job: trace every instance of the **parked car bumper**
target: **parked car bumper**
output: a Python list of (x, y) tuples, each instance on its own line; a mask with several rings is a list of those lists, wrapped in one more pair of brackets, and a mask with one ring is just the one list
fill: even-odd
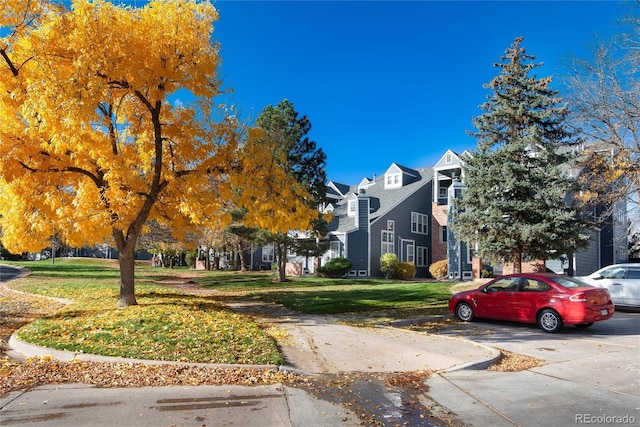
[(613, 316), (615, 309), (613, 303), (590, 307), (584, 306), (574, 307), (568, 312), (563, 314), (562, 317), (565, 324), (576, 324), (593, 323), (598, 321), (607, 320)]

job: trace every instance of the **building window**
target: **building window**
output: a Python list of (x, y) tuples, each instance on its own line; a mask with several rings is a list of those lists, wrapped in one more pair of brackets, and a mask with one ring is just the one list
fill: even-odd
[(387, 220), (387, 231), (394, 232), (394, 220)]
[(406, 245), (405, 261), (410, 263), (414, 263), (415, 261), (415, 247), (413, 243), (410, 243)]
[(426, 267), (428, 264), (428, 249), (427, 247), (417, 246), (416, 251), (416, 267)]
[(262, 247), (262, 262), (270, 263), (274, 262), (274, 246), (272, 245), (266, 245)]
[(399, 172), (394, 174), (387, 174), (386, 177), (385, 184), (385, 188), (397, 188), (401, 187), (400, 176)]
[(447, 226), (441, 226), (440, 229), (440, 243), (446, 243), (447, 241), (448, 230)]
[(415, 212), (412, 212), (411, 217), (411, 229), (413, 233), (422, 234), (428, 235), (428, 225), (429, 223), (427, 215)]
[(444, 186), (440, 186), (439, 189), (439, 196), (440, 198), (444, 198), (448, 197), (448, 187)]
[(340, 242), (338, 241), (333, 241), (331, 242), (330, 243), (330, 259), (332, 259), (340, 257)]
[(354, 216), (356, 215), (357, 203), (357, 199), (352, 199), (348, 201), (348, 216)]
[(381, 235), (381, 254), (390, 253), (394, 253), (394, 232), (392, 231), (382, 230)]
[(452, 157), (451, 153), (447, 153), (445, 157), (445, 163), (448, 164), (452, 163)]

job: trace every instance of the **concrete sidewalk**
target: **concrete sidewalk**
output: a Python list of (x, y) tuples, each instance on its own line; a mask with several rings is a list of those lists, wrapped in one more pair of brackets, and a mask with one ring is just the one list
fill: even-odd
[[(401, 414), (396, 418), (383, 418), (385, 425), (442, 425), (438, 419), (451, 421), (452, 425), (509, 426), (587, 424), (598, 425), (637, 425), (640, 421), (640, 386), (638, 381), (639, 315), (620, 314), (588, 331), (568, 329), (562, 335), (545, 334), (534, 327), (486, 323), (464, 324), (467, 333), (457, 328), (450, 331), (451, 337), (385, 327), (352, 327), (335, 317), (302, 315), (279, 306), (239, 302), (230, 304), (234, 310), (251, 314), (257, 321), (276, 326), (287, 332), (290, 338), (280, 344), (286, 363), (279, 368), (322, 378), (325, 374), (414, 371), (431, 371), (424, 390), (413, 396), (434, 418), (407, 424), (406, 412), (411, 410), (398, 394), (389, 393), (384, 384), (358, 397), (389, 408), (387, 414)], [(250, 387), (238, 386), (156, 387), (117, 389), (103, 389), (85, 385), (69, 384), (60, 386), (48, 385), (24, 392), (14, 392), (0, 397), (0, 425), (69, 426), (196, 426), (258, 425), (263, 426), (354, 426), (367, 425), (357, 408), (324, 400), (325, 395), (277, 384)], [(500, 354), (492, 345), (511, 351), (545, 359), (544, 365), (521, 372), (496, 372), (479, 370), (490, 364)], [(13, 356), (48, 355), (60, 360), (141, 361), (61, 352), (21, 343), (13, 338)]]
[[(226, 425), (295, 426), (356, 426), (364, 424), (351, 409), (316, 397), (308, 391), (279, 384), (260, 386), (186, 386), (127, 388), (100, 388), (83, 384), (45, 385), (0, 396), (0, 426), (28, 424), (35, 426), (179, 426)], [(28, 357), (47, 356), (60, 361), (82, 360), (86, 361), (155, 364), (192, 365), (216, 368), (254, 368), (279, 369), (309, 375), (352, 373), (382, 373), (420, 371), (440, 372), (485, 367), (500, 355), (497, 350), (465, 340), (387, 327), (357, 327), (346, 325), (336, 317), (304, 315), (276, 305), (250, 302), (238, 302), (228, 304), (234, 310), (250, 314), (255, 320), (285, 330), (288, 338), (278, 343), (286, 361), (283, 366), (262, 366), (203, 364), (117, 358), (49, 349), (20, 341), (13, 335), (9, 341), (10, 350), (4, 352), (11, 358), (25, 361)], [(393, 413), (402, 413), (402, 401), (384, 392), (376, 392), (376, 398)]]
[[(250, 302), (240, 302), (227, 304), (235, 311), (251, 314), (256, 321), (273, 325), (287, 332), (288, 339), (278, 343), (285, 359), (285, 369), (307, 374), (351, 372), (387, 372), (436, 371), (466, 369), (483, 369), (500, 356), (500, 352), (493, 348), (467, 340), (391, 327), (379, 326), (350, 326), (340, 317), (301, 314), (283, 307)], [(416, 323), (424, 323), (423, 318)], [(405, 324), (412, 323), (408, 319)]]
[(301, 390), (280, 385), (272, 385), (251, 387), (235, 386), (185, 386), (134, 388), (98, 388), (82, 384), (67, 384), (41, 386), (25, 392), (13, 392), (0, 397), (0, 426), (22, 425), (54, 427), (85, 426), (199, 426), (306, 426), (357, 426), (359, 422), (356, 416), (340, 406), (316, 399)]
[[(42, 386), (23, 392), (14, 392), (0, 398), (0, 426), (28, 423), (35, 426), (103, 426), (124, 425), (131, 426), (190, 425), (333, 426), (353, 426), (362, 425), (356, 413), (340, 405), (319, 399), (304, 390), (278, 384), (266, 386), (215, 386), (124, 388), (108, 389), (76, 384)], [(497, 350), (465, 340), (386, 327), (355, 327), (337, 323), (330, 317), (300, 315), (291, 311), (268, 320), (288, 332), (291, 338), (281, 347), (287, 363), (279, 369), (310, 375), (355, 372), (369, 372), (374, 373), (420, 371), (448, 371), (485, 367), (500, 355)], [(63, 361), (77, 359), (89, 361), (157, 364), (163, 362), (107, 357), (44, 348), (20, 341), (14, 335), (9, 342), (12, 349), (6, 353), (12, 358), (23, 359), (34, 356), (47, 356)], [(236, 368), (278, 368), (273, 366), (213, 365), (186, 363), (190, 365)], [(389, 405), (399, 405), (398, 410), (402, 409), (402, 402), (390, 401)]]

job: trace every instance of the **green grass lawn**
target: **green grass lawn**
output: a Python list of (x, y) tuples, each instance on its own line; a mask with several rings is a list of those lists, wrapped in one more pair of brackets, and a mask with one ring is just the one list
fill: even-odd
[(249, 297), (258, 300), (274, 302), (304, 313), (321, 314), (364, 313), (396, 310), (399, 317), (403, 317), (400, 313), (409, 310), (431, 312), (442, 308), (451, 295), (449, 289), (450, 285), (431, 283), (376, 283), (372, 281), (367, 281), (375, 283), (358, 284), (349, 284), (335, 283), (331, 285), (308, 287), (298, 287), (295, 283), (289, 288), (283, 288), (271, 290), (265, 292), (255, 291), (250, 293)]
[[(30, 269), (32, 273), (11, 283), (12, 288), (31, 293), (72, 300), (71, 304), (51, 316), (39, 319), (21, 329), (18, 336), (25, 341), (53, 348), (105, 355), (148, 359), (214, 363), (279, 364), (283, 361), (274, 339), (248, 316), (231, 311), (223, 304), (229, 300), (247, 299), (278, 303), (304, 313), (327, 314), (356, 313), (362, 316), (383, 312), (390, 318), (404, 318), (445, 312), (451, 285), (440, 283), (401, 282), (369, 279), (327, 279), (312, 277), (295, 278), (285, 283), (276, 283), (272, 272), (212, 272), (189, 269), (166, 269), (140, 265), (136, 266), (136, 294), (139, 305), (126, 308), (115, 308), (119, 290), (117, 262), (76, 258), (54, 260), (11, 263)], [(191, 296), (158, 283), (167, 280), (189, 281), (217, 291), (213, 296)]]
[(199, 285), (208, 288), (214, 288), (235, 297), (242, 296), (246, 298), (281, 304), (302, 313), (319, 314), (361, 313), (394, 310), (400, 317), (409, 310), (417, 311), (424, 310), (426, 314), (445, 311), (448, 300), (451, 295), (451, 283), (400, 281), (378, 279), (332, 279), (309, 276), (291, 278), (285, 283), (274, 283), (273, 274), (261, 272), (247, 273), (213, 272), (196, 280)]

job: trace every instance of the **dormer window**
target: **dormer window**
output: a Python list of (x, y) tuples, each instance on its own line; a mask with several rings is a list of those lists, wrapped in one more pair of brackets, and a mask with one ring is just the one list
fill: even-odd
[(386, 174), (385, 184), (385, 188), (398, 188), (402, 186), (401, 181), (401, 173), (390, 173)]

